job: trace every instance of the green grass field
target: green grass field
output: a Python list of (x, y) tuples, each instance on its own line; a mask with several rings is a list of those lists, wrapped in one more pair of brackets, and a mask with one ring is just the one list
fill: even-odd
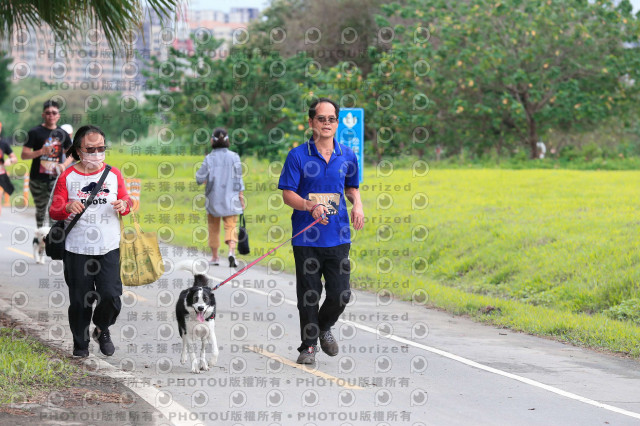
[[(399, 298), (470, 316), (478, 320), (534, 334), (553, 337), (579, 345), (640, 357), (640, 257), (636, 235), (640, 227), (637, 205), (639, 171), (518, 170), (482, 169), (426, 170), (419, 164), (414, 171), (406, 160), (403, 168), (393, 169), (390, 162), (377, 168), (367, 167), (361, 191), (367, 221), (363, 230), (352, 234), (353, 287), (374, 291), (389, 291)], [(135, 156), (113, 149), (106, 160), (129, 176), (142, 179), (141, 220), (144, 231), (160, 231), (161, 237), (183, 247), (193, 256), (208, 256), (203, 187), (196, 185), (193, 177), (203, 157), (196, 156)], [(245, 157), (246, 169), (247, 224), (252, 252), (243, 259), (250, 261), (291, 236), (290, 208), (284, 205), (277, 184), (281, 165)], [(261, 263), (276, 277), (279, 270), (293, 271), (293, 257), (288, 244)]]

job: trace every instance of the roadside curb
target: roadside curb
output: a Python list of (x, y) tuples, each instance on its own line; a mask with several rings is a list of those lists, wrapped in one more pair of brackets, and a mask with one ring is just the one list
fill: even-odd
[[(116, 380), (147, 403), (153, 411), (154, 424), (158, 426), (193, 426), (200, 425), (203, 423), (186, 420), (192, 418), (190, 411), (171, 399), (171, 403), (158, 405), (158, 401), (165, 397), (164, 392), (149, 383), (137, 379), (134, 375), (119, 369), (98, 357), (92, 355), (81, 361), (85, 368), (92, 373)], [(45, 344), (65, 352), (69, 352), (59, 340), (51, 340), (46, 334), (46, 329), (23, 312), (13, 307), (3, 299), (0, 298), (0, 312), (23, 326)]]

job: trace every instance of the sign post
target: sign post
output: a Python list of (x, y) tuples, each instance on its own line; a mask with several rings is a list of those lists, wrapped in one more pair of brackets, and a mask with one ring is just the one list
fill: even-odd
[(360, 108), (341, 108), (339, 115), (339, 123), (337, 131), (337, 141), (351, 148), (357, 156), (359, 168), (359, 182), (362, 183), (363, 179), (364, 157), (364, 109)]

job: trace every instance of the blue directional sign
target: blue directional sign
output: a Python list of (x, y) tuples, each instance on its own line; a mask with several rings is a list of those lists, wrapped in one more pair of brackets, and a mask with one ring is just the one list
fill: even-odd
[(359, 182), (362, 183), (363, 179), (364, 157), (364, 110), (361, 108), (341, 108), (339, 115), (339, 123), (336, 135), (338, 142), (343, 144), (352, 149), (358, 158), (359, 170)]

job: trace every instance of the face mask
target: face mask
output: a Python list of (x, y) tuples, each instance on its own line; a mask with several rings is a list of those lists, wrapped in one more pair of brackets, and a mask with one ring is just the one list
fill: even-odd
[(105, 158), (105, 152), (100, 153), (98, 152), (94, 153), (90, 153), (82, 152), (81, 158), (81, 162), (85, 168), (97, 168), (104, 162)]

